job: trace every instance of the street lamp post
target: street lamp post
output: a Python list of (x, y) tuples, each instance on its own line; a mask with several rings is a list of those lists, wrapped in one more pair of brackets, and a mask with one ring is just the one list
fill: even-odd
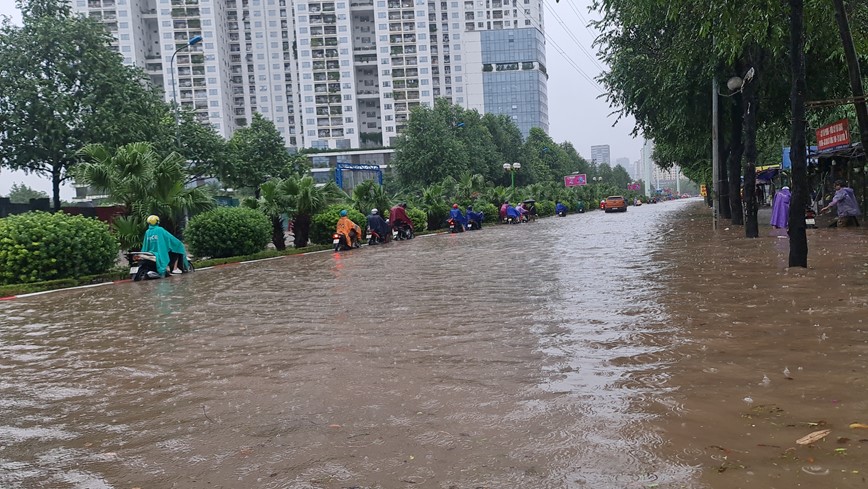
[(176, 129), (176, 144), (180, 150), (180, 131), (179, 110), (175, 81), (174, 59), (178, 52), (186, 49), (202, 41), (202, 37), (197, 35), (188, 40), (186, 44), (176, 49), (172, 55), (170, 61), (170, 68), (173, 99), (173, 107)]
[(519, 162), (511, 163), (503, 163), (503, 169), (511, 174), (511, 200), (515, 200), (515, 172), (521, 169), (521, 165)]

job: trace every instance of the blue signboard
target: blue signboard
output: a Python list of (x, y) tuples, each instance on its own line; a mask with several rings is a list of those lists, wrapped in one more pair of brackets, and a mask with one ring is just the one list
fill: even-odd
[[(788, 170), (792, 168), (792, 163), (790, 157), (790, 147), (784, 147), (782, 153), (782, 168)], [(809, 146), (808, 149), (808, 153), (817, 153), (817, 146)], [(809, 158), (808, 163), (809, 164), (817, 162)]]

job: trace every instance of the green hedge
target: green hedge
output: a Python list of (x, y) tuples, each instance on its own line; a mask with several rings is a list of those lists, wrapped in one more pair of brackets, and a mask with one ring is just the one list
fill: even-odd
[(107, 224), (95, 219), (61, 213), (30, 212), (0, 219), (0, 284), (29, 283), (103, 273), (111, 269), (118, 257), (119, 245), (111, 233)]
[(552, 201), (547, 200), (543, 200), (536, 203), (535, 206), (539, 217), (546, 217), (553, 216), (555, 213), (556, 203)]
[(407, 213), (413, 223), (414, 233), (419, 233), (425, 231), (427, 228), (427, 214), (423, 210), (415, 208), (407, 209)]
[(184, 236), (191, 253), (198, 257), (220, 258), (243, 255), (249, 255), (263, 250), (271, 240), (272, 226), (269, 218), (259, 211), (240, 207), (219, 207), (199, 215), (191, 219), (185, 230)]
[(356, 210), (342, 204), (337, 204), (329, 207), (324, 211), (313, 216), (310, 229), (310, 242), (316, 244), (330, 244), (338, 221), (340, 217), (340, 211), (345, 208), (348, 212), (348, 217), (354, 222), (361, 227), (364, 235), (366, 230), (367, 222), (366, 217)]

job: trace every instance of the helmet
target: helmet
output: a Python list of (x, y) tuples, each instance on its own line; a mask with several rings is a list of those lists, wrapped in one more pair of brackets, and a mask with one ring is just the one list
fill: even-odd
[(345, 209), (344, 209), (340, 211), (340, 216), (343, 217), (344, 217), (348, 215), (348, 211)]
[(452, 208), (454, 209), (458, 209), (459, 207), (457, 203), (455, 204), (453, 204)]
[(373, 208), (371, 211), (371, 214), (375, 215), (378, 214), (378, 210), (377, 208)]
[(407, 206), (407, 203), (405, 202), (403, 202), (399, 205), (404, 208), (408, 207)]
[(159, 224), (160, 220), (158, 216), (154, 215), (149, 215), (146, 220), (149, 225), (155, 225)]

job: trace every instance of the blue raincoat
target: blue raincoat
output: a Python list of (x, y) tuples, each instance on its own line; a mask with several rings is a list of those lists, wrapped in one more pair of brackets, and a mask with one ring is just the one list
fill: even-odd
[(467, 219), (463, 214), (460, 209), (454, 208), (450, 210), (450, 217), (458, 223), (465, 227), (466, 227), (467, 223)]
[(556, 213), (558, 214), (567, 212), (567, 208), (564, 204), (560, 203), (557, 203), (556, 208)]
[(484, 214), (481, 212), (476, 212), (469, 208), (468, 207), (466, 214), (468, 222), (470, 221), (474, 221), (481, 224), (484, 219)]
[(184, 261), (179, 266), (183, 265), (183, 268), (189, 268), (189, 263), (183, 243), (163, 228), (158, 225), (150, 225), (144, 236), (141, 252), (152, 252), (156, 258), (156, 265), (157, 271), (162, 276), (166, 276), (166, 270), (170, 262), (169, 252), (176, 253), (182, 255)]
[(514, 206), (510, 205), (507, 208), (507, 217), (511, 217), (517, 221), (520, 215), (518, 210)]

